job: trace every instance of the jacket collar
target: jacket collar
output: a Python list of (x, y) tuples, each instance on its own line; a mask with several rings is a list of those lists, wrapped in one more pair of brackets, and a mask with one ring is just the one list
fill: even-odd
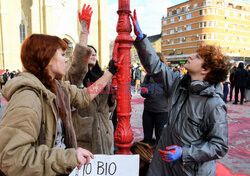
[(188, 73), (184, 75), (180, 82), (180, 88), (181, 90), (188, 91), (192, 94), (194, 94), (204, 96), (213, 96), (217, 95), (222, 96), (223, 92), (222, 91), (222, 87), (220, 83), (216, 85), (212, 84), (210, 84), (206, 81), (191, 81), (191, 77)]

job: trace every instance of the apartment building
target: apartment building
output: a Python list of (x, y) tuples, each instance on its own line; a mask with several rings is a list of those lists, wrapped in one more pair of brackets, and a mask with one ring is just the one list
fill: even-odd
[(168, 8), (167, 11), (167, 16), (162, 18), (162, 52), (167, 60), (173, 63), (183, 64), (187, 60), (189, 56), (195, 53), (198, 46), (208, 44), (217, 45), (222, 48), (223, 53), (235, 60), (246, 61), (244, 62), (250, 63), (250, 3), (236, 0), (190, 0), (185, 2)]

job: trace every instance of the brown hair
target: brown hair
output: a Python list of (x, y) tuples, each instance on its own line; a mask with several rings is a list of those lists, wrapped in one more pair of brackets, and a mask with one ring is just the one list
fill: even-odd
[(46, 68), (52, 58), (55, 54), (57, 49), (62, 48), (62, 50), (66, 50), (67, 46), (65, 42), (57, 36), (53, 36), (41, 34), (32, 34), (27, 38), (25, 39), (22, 45), (21, 50), (21, 60), (24, 68), (28, 71), (33, 74), (42, 82), (44, 86), (56, 94), (56, 86), (54, 80), (52, 80), (52, 78), (49, 74), (47, 69)]
[(202, 67), (206, 69), (210, 69), (211, 71), (206, 75), (205, 80), (212, 84), (216, 84), (220, 82), (225, 81), (226, 78), (230, 68), (230, 64), (229, 59), (228, 57), (223, 55), (220, 48), (212, 45), (206, 45), (198, 48), (197, 52), (200, 57), (204, 60)]
[(161, 61), (162, 62), (166, 64), (167, 65), (166, 61), (163, 54), (159, 52), (156, 53)]

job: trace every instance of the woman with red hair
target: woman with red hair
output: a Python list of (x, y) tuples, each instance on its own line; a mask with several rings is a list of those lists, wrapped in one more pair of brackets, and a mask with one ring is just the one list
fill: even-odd
[[(93, 84), (87, 88), (80, 89), (66, 81), (61, 80), (65, 73), (65, 66), (66, 60), (64, 51), (67, 47), (66, 43), (58, 37), (54, 36), (39, 34), (31, 34), (23, 43), (21, 49), (21, 59), (23, 66), (23, 72), (6, 84), (2, 92), (5, 99), (9, 102), (0, 124), (0, 133), (1, 137), (0, 150), (0, 169), (4, 174), (9, 176), (14, 175), (47, 175), (56, 175), (69, 174), (73, 168), (79, 165), (87, 164), (93, 156), (91, 152), (82, 148), (77, 147), (76, 137), (71, 118), (71, 108), (85, 108), (95, 98), (111, 79), (116, 72), (116, 67), (113, 62), (110, 69), (99, 79)], [(87, 51), (85, 57), (89, 57)], [(94, 88), (98, 85), (98, 89)]]

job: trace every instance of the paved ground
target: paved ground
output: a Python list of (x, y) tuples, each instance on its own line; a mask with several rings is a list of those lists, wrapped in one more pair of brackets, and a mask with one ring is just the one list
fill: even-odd
[[(218, 161), (217, 168), (221, 168), (220, 169), (215, 176), (228, 176), (235, 175), (239, 176), (248, 175), (250, 176), (250, 103), (246, 103), (243, 105), (233, 105), (232, 102), (227, 103), (228, 108), (228, 112), (229, 134), (229, 144), (230, 148), (228, 154), (223, 158)], [(143, 139), (142, 121), (143, 103), (144, 99), (138, 94), (132, 94), (132, 103), (131, 101), (132, 110), (131, 123), (134, 134), (134, 141), (138, 141)]]
[[(246, 103), (243, 105), (234, 105), (230, 102), (227, 104), (228, 108), (228, 116), (229, 128), (229, 143), (230, 149), (227, 155), (222, 159), (218, 160), (217, 168), (220, 168), (220, 170), (218, 169), (216, 176), (241, 176), (246, 175), (250, 176), (250, 103)], [(132, 93), (132, 103), (131, 101), (132, 110), (131, 123), (134, 134), (134, 141), (138, 141), (143, 139), (142, 121), (143, 103), (144, 99), (138, 94)], [(0, 121), (6, 106), (7, 102), (2, 98), (0, 93), (1, 106), (0, 109)]]

